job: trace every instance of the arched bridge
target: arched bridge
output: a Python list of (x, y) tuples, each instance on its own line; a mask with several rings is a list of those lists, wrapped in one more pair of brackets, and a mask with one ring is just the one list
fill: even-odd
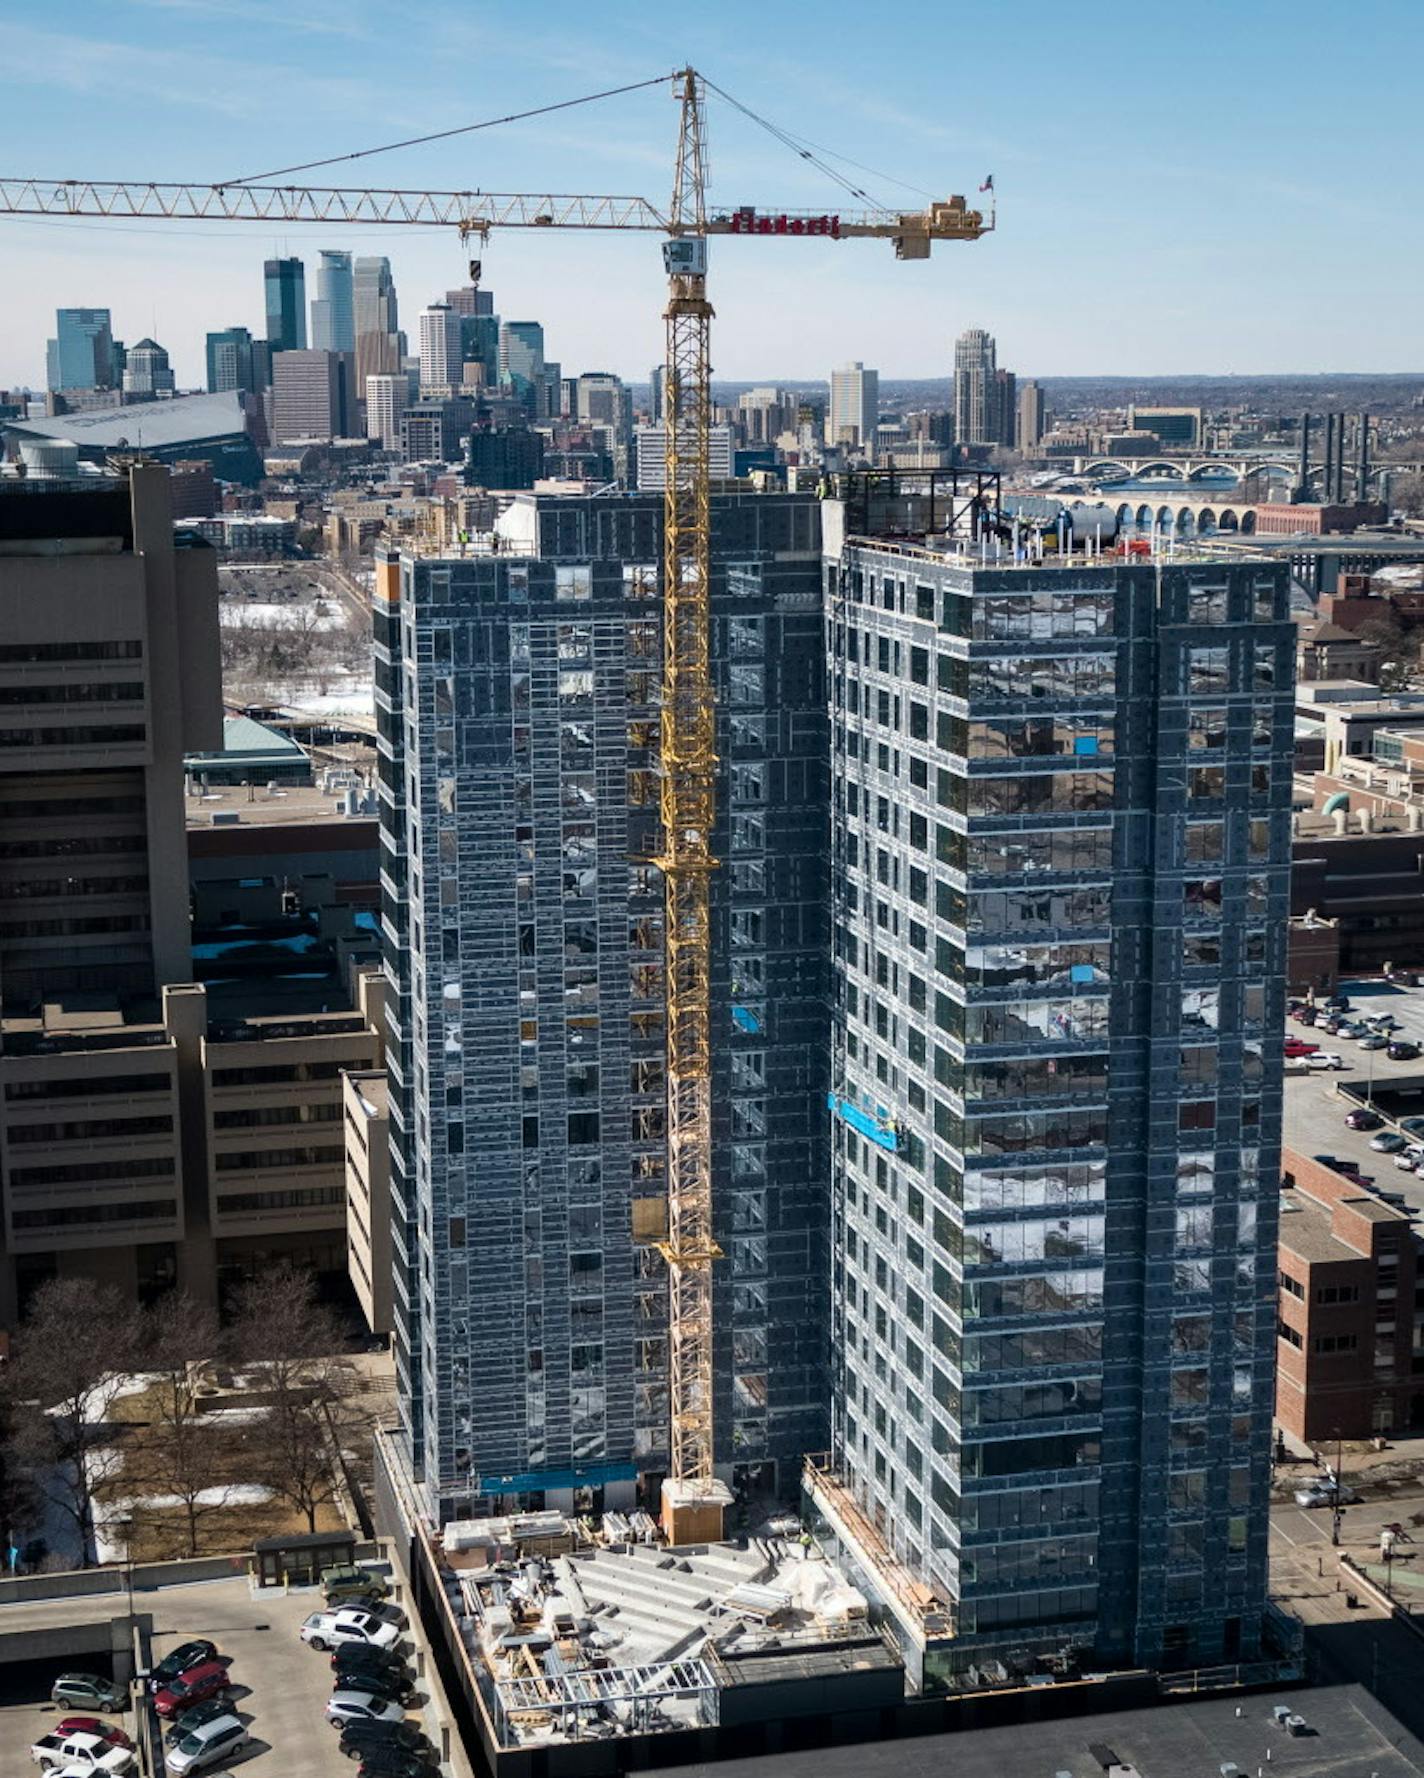
[(1209, 482), (1227, 471), (1239, 479), (1275, 471), (1278, 477), (1289, 477), (1293, 482), (1298, 474), (1298, 463), (1276, 458), (1166, 458), (1158, 456), (1137, 458), (1123, 457), (1083, 457), (1074, 460), (1074, 473), (1079, 475), (1098, 474), (1137, 479), (1158, 479), (1168, 483), (1186, 483)]
[(1110, 506), (1116, 513), (1120, 530), (1147, 533), (1154, 530), (1181, 538), (1227, 534), (1253, 535), (1257, 522), (1256, 503), (1241, 500), (1227, 493), (1217, 498), (1150, 495), (1140, 493), (1118, 499), (1083, 496), (1066, 497), (1064, 503), (1068, 508)]

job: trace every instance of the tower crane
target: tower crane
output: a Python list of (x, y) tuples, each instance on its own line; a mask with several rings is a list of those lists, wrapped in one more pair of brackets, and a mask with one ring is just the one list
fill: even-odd
[[(238, 181), (218, 185), (0, 177), (0, 215), (454, 226), (463, 240), (485, 240), (496, 227), (661, 233), (668, 286), (663, 404), (665, 443), (663, 647), (660, 741), (661, 870), (665, 886), (668, 1220), (661, 1251), (669, 1270), (670, 1465), (662, 1502), (663, 1528), (673, 1543), (719, 1537), (727, 1492), (714, 1473), (713, 1264), (721, 1255), (714, 1234), (711, 1108), (710, 913), (716, 758), (710, 647), (710, 306), (707, 293), (707, 237), (732, 236), (891, 240), (900, 260), (927, 259), (933, 241), (974, 241), (995, 225), (957, 195), (912, 213), (873, 208), (848, 214), (709, 208), (706, 191), (705, 79), (690, 66), (671, 75), (680, 121), (671, 204), (664, 211), (642, 197), (311, 187)], [(782, 132), (772, 130), (807, 159), (816, 158)]]

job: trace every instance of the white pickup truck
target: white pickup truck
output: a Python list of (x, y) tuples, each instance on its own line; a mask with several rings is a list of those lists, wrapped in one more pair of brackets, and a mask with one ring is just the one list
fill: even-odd
[[(87, 1778), (125, 1778), (136, 1770), (134, 1755), (130, 1749), (115, 1745), (100, 1735), (82, 1732), (62, 1736), (54, 1734), (46, 1735), (30, 1747), (31, 1758), (47, 1772), (48, 1778), (66, 1778), (70, 1772), (87, 1774)], [(63, 1774), (56, 1774), (54, 1768), (64, 1768)]]

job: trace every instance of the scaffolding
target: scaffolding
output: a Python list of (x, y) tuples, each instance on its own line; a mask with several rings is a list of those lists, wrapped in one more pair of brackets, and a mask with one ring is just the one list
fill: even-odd
[(535, 1676), (500, 1679), (495, 1684), (496, 1725), (501, 1744), (510, 1747), (557, 1737), (569, 1740), (605, 1739), (613, 1735), (649, 1733), (662, 1728), (707, 1726), (717, 1722), (717, 1687), (708, 1666), (700, 1659), (682, 1659), (650, 1666), (546, 1672)]

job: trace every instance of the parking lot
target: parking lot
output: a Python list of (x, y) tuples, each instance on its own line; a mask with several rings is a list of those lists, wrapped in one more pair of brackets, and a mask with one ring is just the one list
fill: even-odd
[[(1394, 1166), (1393, 1157), (1370, 1149), (1371, 1132), (1349, 1130), (1345, 1117), (1359, 1103), (1372, 1102), (1389, 1117), (1424, 1115), (1424, 1058), (1392, 1062), (1384, 1050), (1362, 1051), (1356, 1041), (1287, 1020), (1286, 1036), (1298, 1036), (1340, 1056), (1344, 1066), (1342, 1071), (1287, 1075), (1285, 1083), (1284, 1141), (1288, 1147), (1304, 1155), (1330, 1154), (1356, 1163), (1383, 1188), (1403, 1194), (1409, 1211), (1424, 1215), (1424, 1178)], [(1382, 983), (1345, 981), (1340, 988), (1352, 1003), (1349, 1016), (1358, 1017), (1387, 1013), (1399, 1022), (1394, 1035), (1424, 1046), (1424, 990)]]
[[(322, 1603), (315, 1590), (253, 1592), (245, 1576), (135, 1594), (135, 1610), (154, 1616), (153, 1657), (155, 1661), (183, 1641), (205, 1636), (231, 1657), (236, 1711), (250, 1727), (251, 1746), (237, 1757), (217, 1762), (220, 1773), (235, 1769), (254, 1778), (352, 1778), (357, 1768), (338, 1751), (338, 1735), (325, 1721), (324, 1708), (331, 1693), (330, 1657), (305, 1646), (297, 1636), (301, 1622)], [(63, 1715), (48, 1701), (48, 1686), (61, 1670), (84, 1670), (83, 1660), (0, 1667), (0, 1773), (9, 1778), (33, 1771), (28, 1748)], [(3, 1624), (9, 1632), (111, 1618), (125, 1611), (124, 1599), (109, 1595), (7, 1604)], [(133, 1712), (116, 1719), (132, 1733)]]

